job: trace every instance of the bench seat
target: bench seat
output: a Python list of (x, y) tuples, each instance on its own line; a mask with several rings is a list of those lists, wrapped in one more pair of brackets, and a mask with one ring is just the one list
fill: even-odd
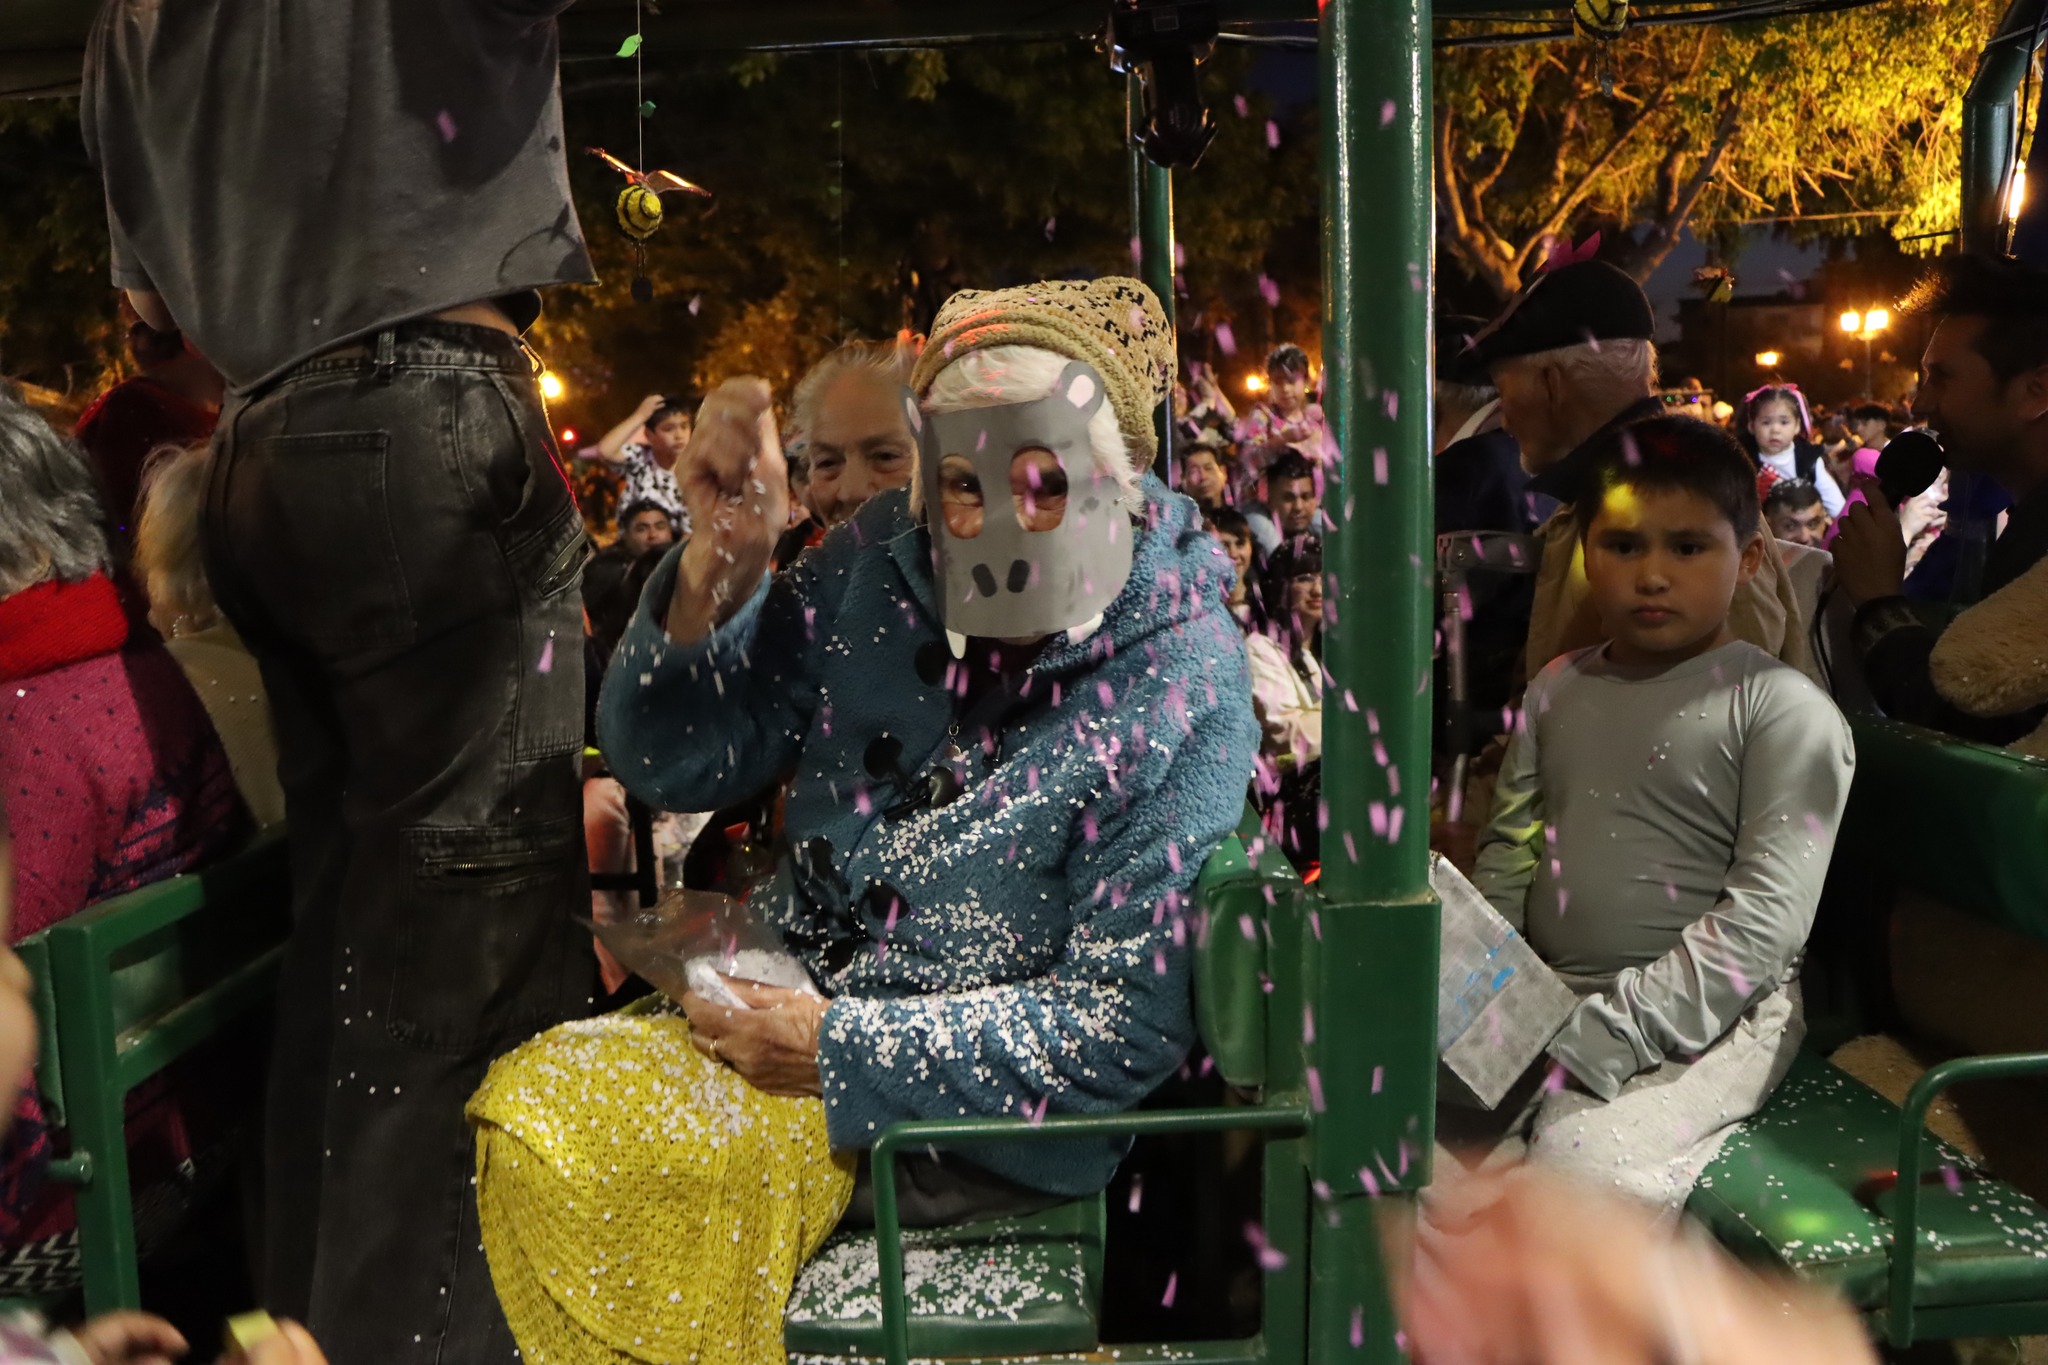
[[(1891, 1187), (1900, 1149), (1900, 1110), (1885, 1098), (1817, 1056), (1801, 1052), (1786, 1080), (1761, 1111), (1732, 1135), (1702, 1176), (1687, 1208), (1727, 1247), (1744, 1259), (1774, 1265), (1835, 1290), (1863, 1311), (1885, 1305), (1891, 1245)], [(1971, 1166), (1954, 1148), (1930, 1137), (1933, 1151), (1921, 1197), (1914, 1302), (1918, 1309), (2048, 1301), (2048, 1208)]]
[[(1106, 1215), (1101, 1195), (1027, 1216), (953, 1227), (903, 1232), (910, 1349), (914, 1357), (1039, 1355), (1089, 1351), (1098, 1347)], [(785, 1317), (785, 1346), (794, 1357), (882, 1356), (879, 1260), (873, 1231), (836, 1233), (801, 1271)]]

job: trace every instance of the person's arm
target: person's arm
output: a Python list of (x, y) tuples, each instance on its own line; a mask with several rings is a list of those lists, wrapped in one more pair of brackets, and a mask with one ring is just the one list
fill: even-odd
[(1213, 653), (1186, 694), (1179, 681), (1155, 681), (1146, 707), (1130, 694), (1118, 699), (1118, 729), (1142, 717), (1148, 755), (1173, 736), (1172, 756), (1123, 779), (1120, 791), (1103, 795), (1095, 838), (1073, 832), (1066, 861), (1074, 923), (1059, 961), (1041, 977), (971, 990), (891, 999), (838, 997), (828, 1008), (818, 1038), (818, 1057), (833, 1148), (866, 1148), (890, 1123), (910, 1119), (982, 1116), (1118, 1112), (1133, 1106), (1178, 1066), (1193, 1039), (1188, 952), (1196, 932), (1189, 895), (1202, 863), (1239, 822), (1257, 748), (1243, 651), (1218, 628)]
[[(844, 580), (844, 566), (825, 553), (805, 557), (771, 585), (768, 570), (774, 543), (788, 517), (786, 472), (765, 383), (751, 379), (728, 381), (709, 400), (679, 467), (696, 534), (668, 554), (648, 584), (610, 667), (599, 705), (599, 738), (614, 773), (628, 790), (659, 810), (710, 811), (752, 795), (793, 766), (817, 700), (817, 653), (833, 612), (821, 585)], [(859, 550), (850, 539), (840, 542), (844, 555)]]
[(1668, 1059), (1701, 1054), (1727, 1034), (1752, 1003), (1783, 983), (1804, 947), (1824, 882), (1855, 764), (1848, 724), (1824, 694), (1796, 674), (1775, 671), (1750, 677), (1744, 688), (1753, 715), (1743, 738), (1735, 845), (1720, 897), (1708, 912), (1683, 930), (1678, 945), (1646, 967), (1623, 970), (1610, 990), (1582, 1001), (1548, 1050), (1588, 1091), (1611, 1100), (1627, 1079)]
[(1521, 931), (1525, 924), (1527, 894), (1544, 851), (1545, 810), (1541, 792), (1539, 752), (1533, 717), (1540, 713), (1550, 674), (1545, 673), (1529, 685), (1495, 781), (1492, 816), (1479, 840), (1471, 877), (1472, 884), (1510, 925)]
[(2030, 732), (2037, 721), (2027, 714), (1977, 714), (1955, 705), (1938, 685), (1932, 658), (1945, 633), (1926, 619), (1925, 610), (1901, 596), (1869, 601), (1857, 610), (1851, 626), (1851, 642), (1858, 655), (1867, 687), (1885, 716), (1980, 743), (2006, 745)]
[(1820, 496), (1827, 515), (1831, 518), (1841, 516), (1845, 503), (1845, 498), (1842, 490), (1833, 477), (1824, 460), (1816, 463), (1813, 471), (1815, 487)]
[(1252, 700), (1265, 737), (1268, 754), (1294, 756), (1306, 763), (1321, 757), (1321, 707), (1308, 702), (1283, 649), (1264, 633), (1254, 633), (1246, 638)]
[(607, 463), (618, 464), (624, 461), (624, 447), (639, 434), (649, 418), (665, 401), (662, 395), (649, 395), (629, 416), (607, 432), (591, 449), (595, 451), (595, 457)]

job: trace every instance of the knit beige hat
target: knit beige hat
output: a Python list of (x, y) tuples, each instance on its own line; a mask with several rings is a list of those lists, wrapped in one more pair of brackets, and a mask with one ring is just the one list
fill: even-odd
[(1168, 396), (1176, 366), (1175, 340), (1156, 295), (1142, 282), (1128, 277), (1106, 277), (1088, 281), (1055, 280), (993, 291), (963, 290), (950, 297), (937, 313), (928, 340), (913, 369), (910, 387), (922, 399), (941, 370), (972, 351), (1005, 345), (1032, 346), (1089, 363), (1102, 375), (1107, 395), (1134, 463), (1147, 467), (1157, 453), (1152, 412)]

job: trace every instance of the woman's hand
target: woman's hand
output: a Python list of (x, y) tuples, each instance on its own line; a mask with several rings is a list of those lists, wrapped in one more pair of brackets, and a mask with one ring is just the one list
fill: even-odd
[(71, 1335), (94, 1365), (170, 1365), (187, 1353), (188, 1345), (182, 1335), (168, 1322), (152, 1315), (130, 1311), (117, 1311), (95, 1318), (72, 1330)]
[(693, 532), (682, 554), (666, 623), (668, 636), (679, 644), (696, 643), (743, 604), (768, 571), (775, 545), (788, 523), (788, 477), (767, 383), (756, 378), (728, 380), (705, 401), (677, 469)]
[(724, 977), (727, 986), (749, 1006), (743, 1010), (713, 1002), (691, 991), (681, 1001), (691, 1026), (693, 1045), (708, 1056), (731, 1067), (756, 1088), (768, 1094), (792, 1097), (819, 1097), (823, 1092), (817, 1064), (817, 1038), (829, 1001), (812, 993), (763, 985)]

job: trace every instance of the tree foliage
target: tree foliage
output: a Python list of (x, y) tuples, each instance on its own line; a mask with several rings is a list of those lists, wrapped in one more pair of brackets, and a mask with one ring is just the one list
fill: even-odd
[(76, 101), (0, 100), (0, 233), (0, 376), (11, 375), (52, 389), (75, 401), (99, 386), (124, 358), (114, 296), (108, 280), (108, 235), (98, 180), (85, 155), (78, 128)]
[(1713, 27), (1636, 29), (1610, 44), (1585, 41), (1526, 47), (1461, 49), (1440, 53), (1436, 65), (1436, 178), (1442, 246), (1447, 256), (1484, 288), (1502, 298), (1516, 289), (1555, 237), (1603, 223), (1628, 235), (1625, 263), (1642, 279), (1664, 259), (1687, 226), (1702, 237), (1722, 236), (1744, 221), (1779, 219), (1819, 232), (1852, 232), (1883, 224), (1901, 239), (1957, 227), (1962, 94), (2002, 7), (2000, 0), (1889, 0), (1845, 13)]

